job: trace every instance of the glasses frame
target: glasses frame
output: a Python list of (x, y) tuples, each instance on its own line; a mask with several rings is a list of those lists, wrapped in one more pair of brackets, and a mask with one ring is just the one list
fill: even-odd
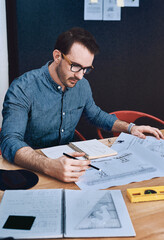
[[(83, 74), (89, 74), (94, 68), (92, 65), (88, 67), (83, 67), (78, 64), (76, 64), (76, 65), (72, 63), (70, 59), (63, 53), (61, 53), (62, 56), (67, 62), (70, 66), (70, 70), (73, 72), (81, 72), (79, 71), (83, 70)], [(72, 68), (73, 67), (75, 66), (79, 66), (81, 68), (77, 71), (73, 71)], [(88, 69), (88, 73), (87, 71)]]

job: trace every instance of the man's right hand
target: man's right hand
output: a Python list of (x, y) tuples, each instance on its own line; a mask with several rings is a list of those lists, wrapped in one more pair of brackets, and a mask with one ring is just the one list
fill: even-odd
[[(40, 172), (48, 175), (52, 177), (60, 180), (64, 182), (73, 182), (78, 181), (80, 176), (82, 176), (85, 172), (85, 170), (89, 168), (90, 160), (77, 160), (63, 156), (60, 157), (56, 159), (51, 159), (38, 153), (38, 152), (34, 150), (30, 147), (23, 147), (17, 151), (15, 156), (14, 163), (18, 165), (27, 169), (31, 169), (31, 170)], [(78, 158), (78, 157), (82, 157), (86, 154), (82, 153), (74, 152), (71, 155)]]
[[(67, 156), (63, 156), (56, 159), (50, 159), (48, 160), (49, 162), (45, 171), (46, 174), (50, 176), (54, 177), (64, 182), (74, 182), (78, 181), (80, 176), (82, 176), (89, 167), (88, 165), (90, 164), (90, 160), (78, 160), (66, 157)], [(71, 155), (78, 158), (78, 157), (82, 157), (86, 154), (85, 153), (81, 153), (75, 152), (71, 154), (69, 155)]]

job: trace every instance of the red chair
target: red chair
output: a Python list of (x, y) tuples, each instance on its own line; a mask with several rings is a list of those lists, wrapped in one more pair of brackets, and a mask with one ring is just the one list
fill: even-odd
[[(138, 119), (144, 117), (154, 120), (164, 125), (164, 121), (152, 115), (146, 113), (135, 111), (124, 110), (120, 111), (117, 111), (109, 113), (111, 114), (115, 114), (119, 120), (125, 121), (129, 123), (132, 122), (133, 122)], [(100, 129), (97, 129), (97, 132), (100, 139), (103, 139), (103, 137)], [(114, 136), (118, 136), (120, 134), (115, 132), (116, 133), (113, 133)]]
[(85, 141), (86, 140), (80, 132), (75, 129), (75, 134), (81, 139), (79, 140)]

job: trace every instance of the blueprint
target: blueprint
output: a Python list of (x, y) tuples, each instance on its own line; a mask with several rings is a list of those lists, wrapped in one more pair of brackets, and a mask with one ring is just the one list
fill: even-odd
[(146, 139), (142, 139), (132, 135), (131, 134), (121, 133), (114, 144), (113, 143), (112, 148), (118, 151), (120, 151), (124, 149), (128, 149), (133, 146), (135, 147), (138, 143), (139, 144), (145, 148), (151, 151), (157, 155), (163, 158), (164, 160), (164, 140), (162, 139), (159, 140), (154, 137), (150, 136), (147, 136)]
[[(132, 140), (126, 141), (123, 137), (117, 139), (118, 143), (113, 144), (112, 148), (118, 152), (118, 156), (108, 157), (95, 162), (93, 160), (92, 162), (95, 166), (101, 169), (106, 174), (101, 174), (101, 172), (95, 170), (90, 168), (86, 172), (80, 179), (76, 184), (77, 184), (79, 188), (84, 189), (104, 189), (113, 186), (123, 185), (128, 183), (141, 181), (150, 179), (156, 177), (160, 177), (164, 176), (164, 162), (161, 155), (157, 157), (157, 154), (151, 151), (142, 145), (136, 142), (132, 144)], [(129, 143), (126, 145), (127, 142)]]

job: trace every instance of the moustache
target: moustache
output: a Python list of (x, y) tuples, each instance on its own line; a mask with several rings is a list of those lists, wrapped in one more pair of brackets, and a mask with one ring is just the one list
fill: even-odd
[(79, 79), (78, 78), (74, 78), (70, 77), (69, 79), (68, 77), (68, 80), (79, 81)]

